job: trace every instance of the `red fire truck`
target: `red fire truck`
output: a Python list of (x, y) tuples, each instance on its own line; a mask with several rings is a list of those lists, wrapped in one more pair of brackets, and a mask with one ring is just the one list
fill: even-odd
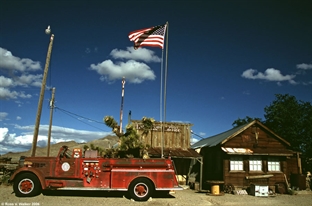
[(130, 197), (137, 201), (146, 201), (151, 197), (154, 191), (161, 191), (168, 192), (171, 190), (183, 190), (179, 186), (176, 178), (174, 165), (172, 159), (156, 158), (147, 159), (135, 158), (106, 158), (97, 156), (97, 151), (85, 151), (83, 157), (81, 149), (76, 149), (70, 150), (66, 145), (60, 148), (57, 157), (27, 157), (20, 160), (20, 166), (11, 177), (9, 181), (13, 183), (13, 189), (16, 195), (22, 197), (28, 197), (38, 195), (44, 190), (87, 190), (118, 191), (128, 191)]

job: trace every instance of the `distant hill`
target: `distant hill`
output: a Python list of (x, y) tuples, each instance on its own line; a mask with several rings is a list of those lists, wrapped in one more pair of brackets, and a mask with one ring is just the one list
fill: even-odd
[[(111, 148), (114, 144), (116, 144), (119, 138), (115, 136), (110, 135), (103, 138), (94, 140), (84, 143), (78, 143), (74, 141), (62, 142), (57, 143), (50, 146), (50, 157), (58, 156), (56, 155), (58, 154), (60, 147), (61, 147), (65, 145), (69, 147), (71, 149), (75, 148), (79, 148), (83, 149), (84, 145), (86, 145), (90, 146), (92, 143), (95, 147), (99, 147), (105, 149)], [(8, 157), (12, 158), (11, 162), (18, 162), (20, 156), (30, 156), (31, 154), (31, 150), (27, 150), (29, 151), (19, 152), (10, 152), (0, 156), (3, 157)], [(46, 156), (47, 154), (47, 147), (37, 147), (35, 156)]]

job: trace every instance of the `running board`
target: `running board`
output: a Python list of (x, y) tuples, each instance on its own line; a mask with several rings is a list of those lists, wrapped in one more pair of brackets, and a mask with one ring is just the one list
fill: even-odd
[(173, 190), (183, 190), (183, 187), (178, 186), (180, 187), (168, 188), (155, 188), (156, 191), (167, 191), (170, 190), (168, 191)]
[(98, 191), (96, 190), (101, 191), (127, 191), (127, 189), (120, 189), (116, 188), (118, 189), (107, 188), (91, 187), (62, 187), (60, 188), (54, 188), (57, 190), (74, 190), (89, 191)]
[[(95, 190), (102, 191), (126, 191), (129, 189), (115, 188), (107, 188), (91, 187), (61, 187), (59, 188), (53, 188), (56, 190), (73, 190), (90, 191), (97, 191)], [(158, 188), (154, 189), (157, 191), (178, 190), (183, 190), (183, 188), (181, 187), (176, 187), (172, 188)]]

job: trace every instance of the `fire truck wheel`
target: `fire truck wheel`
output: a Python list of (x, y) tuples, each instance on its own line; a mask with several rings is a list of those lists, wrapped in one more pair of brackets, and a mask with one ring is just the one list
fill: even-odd
[(150, 198), (152, 194), (154, 189), (152, 184), (151, 181), (145, 178), (140, 178), (133, 180), (130, 185), (128, 190), (131, 197), (133, 199), (136, 201), (146, 201)]
[(36, 176), (34, 174), (30, 173), (23, 173), (16, 177), (14, 181), (13, 187), (14, 193), (15, 191), (16, 196), (21, 197), (29, 197), (38, 195), (41, 191), (41, 186), (40, 182)]

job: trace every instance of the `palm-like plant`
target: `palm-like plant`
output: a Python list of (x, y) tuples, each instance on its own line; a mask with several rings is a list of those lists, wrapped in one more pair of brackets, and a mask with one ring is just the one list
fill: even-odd
[[(132, 124), (127, 125), (125, 133), (120, 133), (119, 127), (117, 122), (115, 121), (113, 117), (107, 115), (104, 119), (105, 124), (110, 127), (111, 127), (113, 132), (119, 137), (119, 141), (118, 146), (117, 148), (113, 148), (108, 151), (103, 152), (106, 154), (109, 154), (113, 156), (118, 156), (137, 157), (141, 157), (144, 153), (146, 157), (146, 149), (148, 146), (141, 140), (140, 136), (137, 131)], [(147, 136), (149, 132), (152, 128), (155, 120), (152, 118), (143, 117), (142, 120), (142, 130), (143, 128), (142, 137), (143, 139)]]

